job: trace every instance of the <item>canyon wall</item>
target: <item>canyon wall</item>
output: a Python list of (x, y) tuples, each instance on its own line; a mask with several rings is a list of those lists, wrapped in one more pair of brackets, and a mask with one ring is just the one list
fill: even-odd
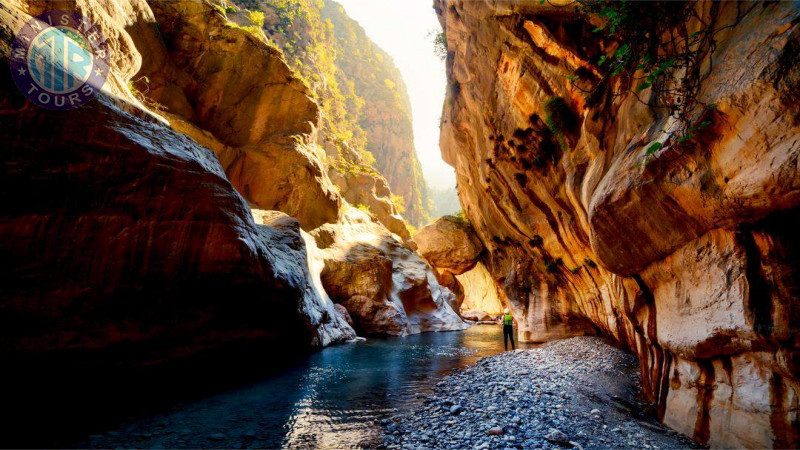
[[(688, 129), (673, 113), (649, 105), (655, 87), (628, 88), (618, 72), (603, 78), (605, 59), (625, 58), (626, 45), (602, 33), (611, 15), (602, 20), (571, 3), (437, 0), (434, 4), (447, 37), (448, 92), (443, 111), (441, 144), (444, 159), (456, 169), (460, 199), (467, 217), (486, 248), (481, 260), (500, 287), (519, 325), (520, 339), (535, 341), (598, 332), (640, 356), (644, 390), (666, 424), (714, 447), (790, 447), (800, 445), (800, 348), (797, 256), (800, 252), (795, 231), (800, 224), (800, 111), (797, 107), (800, 10), (796, 3), (691, 3), (689, 18), (667, 32), (688, 39), (715, 27), (707, 48), (699, 54), (697, 95), (707, 105), (696, 118), (701, 125)], [(643, 28), (651, 20), (668, 20), (653, 13), (639, 15)], [(674, 79), (657, 81), (678, 86)]]
[(368, 182), (367, 177), (375, 179), (377, 198), (390, 199), (391, 214), (400, 215), (415, 227), (425, 223), (429, 217), (428, 191), (414, 147), (410, 103), (404, 82), (391, 57), (371, 40), (360, 25), (348, 16), (342, 6), (331, 0), (237, 0), (221, 3), (235, 6), (228, 15), (229, 19), (242, 26), (252, 27), (251, 13), (264, 12), (263, 28), (269, 40), (282, 50), (290, 67), (306, 81), (319, 102), (322, 116), (320, 130), (324, 148), (330, 161), (330, 177), (351, 204), (362, 204), (378, 215), (382, 222), (385, 215), (381, 211), (388, 206), (363, 196), (353, 195), (352, 185), (359, 182)]
[(393, 192), (405, 199), (404, 218), (417, 227), (424, 224), (429, 220), (429, 193), (414, 146), (411, 106), (404, 81), (391, 56), (373, 42), (358, 23), (349, 17), (342, 6), (331, 0), (325, 0), (321, 18), (331, 20), (335, 37), (340, 49), (337, 56), (337, 66), (352, 83), (356, 94), (362, 97), (365, 103), (358, 121), (366, 134), (366, 149), (374, 155), (376, 169), (385, 176)]
[(112, 15), (90, 3), (66, 2), (59, 7), (76, 9), (100, 26), (114, 52), (109, 83), (93, 102), (71, 111), (52, 111), (30, 104), (16, 88), (8, 70), (9, 40), (40, 4), (1, 5), (0, 18), (3, 28), (0, 100), (3, 105), (1, 135), (6, 145), (3, 157), (1, 236), (4, 256), (0, 272), (4, 287), (0, 301), (4, 326), (0, 350), (5, 355), (43, 355), (68, 352), (104, 351), (109, 355), (109, 363), (150, 363), (180, 358), (245, 341), (272, 345), (285, 338), (299, 347), (323, 346), (355, 337), (354, 330), (335, 312), (332, 302), (313, 291), (299, 230), (268, 224), (258, 227), (252, 220), (248, 205), (227, 178), (214, 153), (170, 128), (167, 123), (140, 105), (127, 88), (126, 78), (136, 72), (141, 57), (124, 27), (147, 27), (153, 16), (145, 2), (130, 2), (122, 6), (130, 15)]
[[(201, 0), (96, 2), (92, 1), (16, 1), (0, 5), (0, 99), (1, 135), (7, 146), (2, 158), (2, 212), (0, 218), (3, 258), (0, 274), (4, 287), (0, 299), (4, 328), (0, 341), (0, 353), (7, 358), (64, 355), (93, 357), (108, 365), (161, 363), (245, 343), (262, 345), (267, 352), (285, 347), (316, 348), (356, 337), (347, 314), (329, 293), (320, 275), (327, 262), (308, 231), (327, 226), (350, 227), (349, 211), (354, 210), (329, 178), (326, 151), (319, 145), (320, 107), (306, 83), (286, 64), (283, 53), (268, 42), (262, 30), (245, 29), (228, 20), (219, 4)], [(111, 51), (110, 73), (101, 93), (85, 106), (69, 111), (50, 111), (29, 103), (15, 85), (9, 71), (10, 46), (15, 34), (32, 16), (52, 8), (78, 12), (99, 26)], [(394, 232), (383, 226), (379, 213), (361, 214), (370, 231), (338, 243), (344, 249), (380, 240), (384, 258), (394, 266), (386, 286), (407, 324), (399, 334), (464, 328), (449, 302), (453, 295), (437, 283), (429, 267), (402, 241), (407, 232), (399, 217), (383, 223), (403, 225)], [(376, 188), (357, 191), (357, 195), (372, 196)]]

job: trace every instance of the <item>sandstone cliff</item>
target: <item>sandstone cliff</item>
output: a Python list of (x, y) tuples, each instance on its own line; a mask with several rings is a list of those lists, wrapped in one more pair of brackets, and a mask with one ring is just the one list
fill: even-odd
[(322, 9), (322, 18), (332, 21), (334, 35), (338, 44), (337, 65), (347, 80), (353, 82), (354, 93), (362, 97), (365, 103), (358, 120), (366, 135), (366, 149), (375, 157), (375, 166), (386, 178), (393, 192), (405, 200), (404, 218), (417, 227), (426, 223), (429, 217), (429, 193), (415, 149), (412, 125), (411, 107), (404, 81), (390, 55), (372, 42), (360, 25), (348, 16), (342, 6), (331, 0), (326, 0)]
[[(299, 346), (320, 346), (354, 337), (354, 331), (334, 312), (333, 305), (311, 290), (304, 246), (294, 244), (300, 237), (297, 230), (279, 226), (255, 226), (246, 203), (229, 182), (214, 154), (137, 105), (123, 80), (134, 71), (121, 71), (139, 58), (122, 21), (86, 4), (68, 4), (99, 23), (117, 52), (112, 77), (104, 93), (85, 106), (68, 112), (46, 110), (28, 103), (14, 85), (8, 70), (8, 36), (29, 18), (36, 5), (0, 6), (2, 70), (0, 85), (3, 124), (0, 131), (4, 143), (2, 189), (3, 207), (0, 233), (5, 257), (0, 271), (4, 287), (0, 301), (5, 325), (0, 350), (5, 355), (98, 351), (109, 352), (109, 363), (157, 362), (246, 341), (272, 343), (289, 338)], [(132, 17), (153, 18), (146, 4), (134, 2), (125, 5)], [(276, 314), (286, 319), (281, 323), (273, 323)]]
[(712, 446), (755, 447), (786, 447), (799, 445), (798, 411), (800, 388), (797, 269), (800, 186), (797, 93), (800, 7), (792, 3), (671, 3), (633, 4), (639, 10), (629, 36), (691, 43), (686, 54), (675, 61), (651, 65), (666, 49), (630, 64), (632, 46), (605, 27), (624, 27), (618, 8), (587, 10), (565, 2), (507, 2), (438, 0), (434, 3), (447, 37), (448, 96), (443, 110), (441, 145), (444, 158), (456, 168), (460, 201), (487, 250), (482, 260), (500, 286), (520, 326), (520, 339), (542, 340), (584, 333), (601, 333), (639, 355), (646, 392), (666, 424)]
[[(280, 50), (271, 46), (261, 30), (244, 29), (227, 20), (222, 9), (207, 0), (185, 0), (166, 2), (123, 1), (110, 4), (87, 0), (58, 2), (18, 1), (0, 6), (2, 135), (8, 150), (3, 155), (1, 236), (5, 257), (0, 272), (4, 284), (0, 304), (6, 325), (0, 344), (3, 354), (46, 354), (68, 351), (100, 351), (112, 361), (161, 361), (243, 342), (276, 343), (280, 340), (302, 347), (323, 346), (356, 336), (345, 315), (334, 306), (319, 277), (324, 264), (307, 231), (324, 224), (346, 223), (348, 205), (329, 178), (325, 152), (317, 143), (320, 114), (312, 93), (287, 65)], [(9, 44), (15, 33), (31, 16), (51, 7), (77, 11), (99, 25), (112, 51), (111, 72), (100, 96), (82, 108), (66, 112), (51, 112), (26, 102), (8, 74)], [(403, 266), (413, 253), (402, 243), (405, 226), (394, 235), (370, 215), (370, 229), (399, 249), (387, 258), (398, 258), (392, 288), (401, 291), (406, 276), (417, 290), (429, 290), (430, 303), (418, 311), (407, 333), (464, 326), (444, 300), (450, 293), (423, 275), (428, 268)], [(270, 211), (251, 215), (252, 207)]]
[[(321, 131), (331, 165), (330, 176), (351, 204), (363, 203), (381, 218), (386, 216), (381, 209), (402, 216), (412, 224), (419, 225), (428, 219), (428, 191), (414, 150), (410, 106), (404, 83), (390, 56), (369, 39), (360, 25), (350, 18), (339, 4), (333, 1), (301, 0), (282, 1), (266, 0), (239, 0), (229, 3), (239, 8), (238, 12), (229, 14), (230, 19), (244, 26), (251, 25), (250, 11), (265, 13), (263, 27), (269, 39), (282, 49), (290, 66), (306, 81), (320, 102), (322, 116)], [(376, 199), (366, 198), (372, 184), (365, 176), (373, 177), (378, 185), (386, 185), (385, 193), (379, 189), (371, 194)], [(352, 186), (361, 180), (368, 183), (353, 191)], [(362, 193), (359, 199), (350, 195), (358, 192)]]

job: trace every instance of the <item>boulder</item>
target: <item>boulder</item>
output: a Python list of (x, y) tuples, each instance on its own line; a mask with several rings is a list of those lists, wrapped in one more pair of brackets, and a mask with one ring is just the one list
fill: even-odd
[(356, 208), (350, 208), (344, 211), (338, 224), (327, 224), (310, 232), (324, 255), (325, 267), (321, 275), (323, 285), (333, 301), (345, 307), (352, 317), (357, 331), (371, 335), (402, 335), (430, 331), (457, 330), (467, 328), (452, 306), (457, 300), (450, 291), (439, 284), (433, 271), (423, 260), (383, 226), (373, 221), (369, 214)]
[(470, 225), (456, 216), (445, 216), (438, 219), (433, 223), (420, 229), (414, 237), (414, 241), (417, 245), (419, 253), (435, 267), (441, 271), (447, 270), (455, 275), (461, 274), (474, 267), (483, 249), (483, 245), (473, 231)]

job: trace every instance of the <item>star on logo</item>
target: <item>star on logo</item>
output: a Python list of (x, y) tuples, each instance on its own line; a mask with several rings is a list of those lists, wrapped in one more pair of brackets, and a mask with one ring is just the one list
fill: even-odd
[(103, 73), (102, 69), (98, 68), (95, 71), (96, 75), (99, 77), (100, 77), (104, 74)]
[(23, 76), (27, 73), (26, 72), (25, 68), (21, 67), (18, 70), (19, 75)]

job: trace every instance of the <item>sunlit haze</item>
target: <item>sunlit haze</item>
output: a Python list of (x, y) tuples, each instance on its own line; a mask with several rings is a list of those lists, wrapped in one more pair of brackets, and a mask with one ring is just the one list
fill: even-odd
[(454, 170), (442, 160), (439, 148), (439, 121), (446, 84), (444, 62), (434, 55), (432, 42), (428, 35), (431, 30), (440, 31), (440, 26), (432, 7), (432, 0), (336, 0), (345, 7), (347, 13), (363, 27), (369, 37), (392, 56), (405, 81), (412, 106), (414, 139), (417, 154), (422, 166), (424, 175), (429, 186), (433, 188), (451, 188), (455, 186)]

